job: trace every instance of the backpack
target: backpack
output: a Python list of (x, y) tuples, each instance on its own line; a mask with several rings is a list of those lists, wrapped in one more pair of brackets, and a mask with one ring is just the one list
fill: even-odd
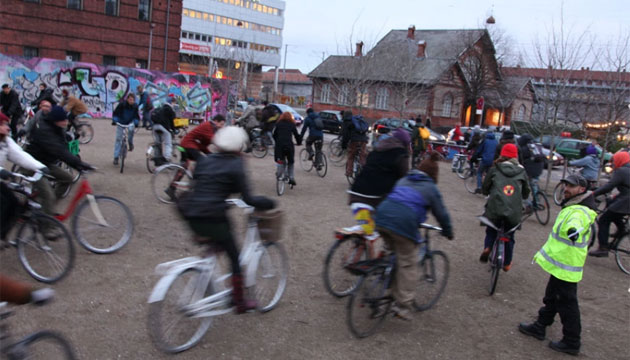
[(314, 122), (314, 126), (316, 130), (323, 130), (324, 128), (324, 124), (322, 119), (318, 116), (312, 121)]
[(363, 117), (358, 115), (352, 117), (352, 123), (356, 131), (357, 131), (362, 134), (363, 134), (367, 132), (369, 128), (369, 124), (362, 118)]

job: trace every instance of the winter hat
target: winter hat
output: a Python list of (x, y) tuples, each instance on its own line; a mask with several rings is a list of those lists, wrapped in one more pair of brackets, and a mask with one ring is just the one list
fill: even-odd
[(612, 161), (615, 169), (619, 168), (629, 163), (630, 163), (630, 154), (627, 152), (623, 151), (619, 151), (613, 155)]
[(514, 139), (514, 137), (515, 137), (513, 132), (509, 130), (505, 130), (507, 131), (503, 132), (501, 139), (503, 140), (507, 140)]
[(402, 144), (406, 147), (408, 147), (411, 141), (410, 137), (409, 132), (401, 128), (398, 128), (392, 132), (392, 136), (402, 142)]
[(501, 150), (500, 155), (501, 157), (512, 158), (517, 158), (518, 156), (518, 150), (516, 146), (516, 145), (509, 143), (503, 146)]
[(315, 111), (311, 108), (308, 108), (306, 111), (307, 114), (313, 113)]
[(353, 114), (352, 111), (348, 110), (344, 110), (346, 111), (343, 111), (343, 119), (352, 119)]
[(429, 158), (424, 159), (418, 166), (418, 170), (422, 171), (432, 178), (437, 185), (438, 180), (439, 170), (438, 162), (440, 158), (440, 154), (436, 151), (432, 151)]
[(7, 117), (4, 113), (0, 112), (0, 124), (4, 122), (10, 123), (10, 118)]
[(213, 142), (216, 147), (222, 152), (241, 152), (246, 145), (248, 141), (248, 136), (246, 132), (242, 128), (234, 126), (227, 126), (217, 131), (213, 138)]
[(594, 145), (589, 145), (586, 149), (586, 154), (589, 155), (595, 155), (597, 154), (597, 150)]
[(64, 109), (60, 106), (54, 105), (51, 110), (46, 117), (48, 121), (53, 122), (58, 122), (63, 121), (67, 119), (67, 114)]

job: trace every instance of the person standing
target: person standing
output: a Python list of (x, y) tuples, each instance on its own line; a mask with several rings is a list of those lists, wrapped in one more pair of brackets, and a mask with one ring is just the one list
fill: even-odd
[(591, 192), (587, 190), (587, 181), (581, 175), (573, 174), (562, 180), (565, 185), (564, 198), (560, 212), (545, 244), (534, 256), (534, 260), (542, 269), (550, 274), (543, 299), (543, 306), (539, 309), (537, 321), (529, 324), (525, 323), (519, 324), (518, 329), (522, 333), (540, 340), (545, 340), (546, 328), (554, 322), (555, 315), (559, 314), (563, 327), (562, 332), (564, 337), (559, 341), (551, 341), (548, 346), (556, 351), (574, 355), (578, 355), (581, 344), (581, 324), (580, 313), (577, 295), (577, 286), (583, 275), (583, 269), (587, 255), (587, 249), (592, 227), (597, 215), (595, 211), (596, 205)]
[(10, 126), (12, 138), (15, 139), (17, 138), (17, 125), (19, 120), (23, 113), (23, 110), (20, 104), (19, 96), (16, 91), (11, 88), (8, 84), (2, 84), (2, 92), (0, 95), (0, 106), (2, 107), (2, 111), (10, 120)]
[(137, 85), (137, 95), (139, 99), (138, 104), (139, 107), (142, 107), (142, 127), (150, 130), (153, 124), (151, 117), (151, 112), (153, 108), (149, 93), (145, 91), (142, 85)]
[(365, 132), (363, 132), (354, 125), (352, 112), (346, 109), (343, 113), (342, 134), (342, 149), (348, 149), (345, 176), (352, 176), (355, 158), (357, 158), (362, 167), (365, 163), (366, 157), (366, 150), (368, 138)]
[[(135, 96), (133, 93), (129, 93), (124, 101), (121, 101), (113, 112), (112, 125), (120, 124), (123, 125), (132, 125), (126, 129), (128, 129), (128, 143), (130, 153), (134, 148), (133, 143), (134, 127), (139, 124), (139, 118), (138, 107), (135, 103)], [(116, 128), (116, 134), (114, 148), (114, 157), (113, 164), (118, 165), (119, 158), (123, 135), (125, 128), (118, 126)]]
[[(319, 116), (312, 108), (308, 108), (306, 112), (307, 116), (305, 120), (300, 134), (300, 138), (303, 138), (307, 130), (309, 131), (309, 135), (305, 142), (305, 145), (309, 155), (309, 160), (312, 160), (315, 155), (315, 165), (318, 170), (322, 168), (321, 158), (321, 154), (323, 143), (323, 129), (317, 127), (316, 120)], [(313, 152), (313, 144), (315, 144), (315, 152)]]

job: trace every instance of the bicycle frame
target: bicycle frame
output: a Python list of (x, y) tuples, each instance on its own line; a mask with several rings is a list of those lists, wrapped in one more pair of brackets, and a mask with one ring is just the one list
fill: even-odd
[(90, 207), (101, 225), (107, 226), (107, 222), (104, 218), (96, 202), (93, 194), (93, 190), (90, 185), (87, 179), (83, 178), (79, 186), (79, 189), (73, 198), (71, 202), (66, 210), (63, 214), (55, 216), (56, 219), (63, 222), (72, 216), (76, 208), (84, 197), (86, 197), (90, 204)]

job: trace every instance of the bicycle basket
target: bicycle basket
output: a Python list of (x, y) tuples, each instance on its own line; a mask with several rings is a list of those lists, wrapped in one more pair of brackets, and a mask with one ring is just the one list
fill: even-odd
[(189, 119), (187, 118), (175, 118), (173, 121), (174, 126), (177, 128), (181, 127), (185, 127), (189, 126)]
[(79, 140), (72, 140), (68, 142), (69, 150), (73, 155), (78, 155), (80, 151), (79, 148)]
[(277, 209), (261, 212), (255, 212), (255, 217), (259, 219), (258, 224), (259, 233), (262, 241), (269, 242), (274, 242), (280, 240), (284, 217), (284, 211)]

